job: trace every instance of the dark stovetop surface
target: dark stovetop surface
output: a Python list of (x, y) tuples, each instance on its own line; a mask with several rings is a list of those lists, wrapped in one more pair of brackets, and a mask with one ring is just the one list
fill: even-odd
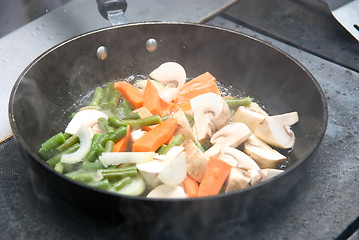
[[(312, 1), (240, 0), (226, 10), (221, 12), (205, 23), (232, 29), (261, 39), (289, 53), (307, 68), (314, 76), (322, 87), (327, 99), (329, 111), (328, 128), (322, 143), (315, 155), (311, 157), (308, 170), (297, 186), (292, 189), (286, 199), (279, 201), (253, 222), (248, 223), (232, 222), (220, 229), (211, 229), (214, 239), (345, 239), (359, 227), (359, 154), (358, 145), (359, 141), (358, 106), (359, 98), (358, 47), (359, 43), (352, 39), (331, 17), (321, 3)], [(46, 188), (39, 189), (36, 184), (32, 184), (31, 173), (22, 158), (15, 140), (11, 138), (0, 145), (0, 239), (109, 239), (113, 238), (132, 239), (136, 236), (124, 230), (122, 225), (116, 225), (94, 219), (68, 205), (60, 199), (51, 202), (46, 195)], [(72, 2), (72, 9), (80, 8), (80, 0)], [(12, 40), (10, 35), (0, 39), (0, 43)], [(350, 239), (359, 239), (357, 231)], [(314, 19), (320, 25), (326, 27), (319, 27), (313, 23)], [(160, 234), (157, 238), (162, 239), (166, 236)], [(184, 239), (180, 235), (172, 239)]]

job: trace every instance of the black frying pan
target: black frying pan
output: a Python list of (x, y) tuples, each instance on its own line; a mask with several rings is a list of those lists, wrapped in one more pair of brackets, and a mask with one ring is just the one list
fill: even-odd
[[(312, 75), (297, 62), (286, 54), (262, 42), (238, 33), (218, 28), (194, 24), (170, 23), (143, 23), (103, 29), (88, 33), (63, 43), (46, 52), (29, 65), (16, 82), (10, 97), (9, 109), (10, 120), (14, 136), (37, 178), (57, 196), (89, 212), (109, 219), (118, 218), (130, 224), (149, 224), (145, 226), (168, 226), (167, 230), (179, 223), (188, 223), (180, 227), (193, 233), (206, 227), (212, 227), (224, 222), (235, 219), (244, 221), (252, 217), (278, 199), (283, 198), (290, 188), (296, 184), (304, 172), (305, 162), (318, 146), (325, 132), (327, 120), (327, 106), (322, 90)], [(250, 188), (228, 194), (204, 198), (169, 200), (122, 196), (89, 187), (81, 183), (73, 181), (57, 173), (35, 154), (40, 145), (47, 138), (61, 130), (67, 125), (70, 114), (88, 103), (91, 97), (91, 92), (96, 86), (135, 74), (147, 74), (165, 61), (177, 61), (185, 68), (188, 76), (194, 77), (209, 70), (221, 83), (227, 84), (264, 104), (269, 113), (278, 114), (293, 111), (298, 111), (300, 121), (293, 128), (297, 136), (294, 149), (288, 155), (290, 162), (285, 173), (273, 179)], [(153, 52), (146, 51), (145, 44), (150, 37), (158, 41), (158, 49)], [(107, 48), (108, 56), (103, 62), (96, 57), (96, 51), (101, 44)]]

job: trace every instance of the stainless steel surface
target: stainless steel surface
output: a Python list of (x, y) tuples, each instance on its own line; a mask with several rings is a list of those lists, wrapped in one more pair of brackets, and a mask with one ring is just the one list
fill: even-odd
[(327, 0), (328, 5), (332, 12), (332, 14), (337, 20), (349, 33), (359, 41), (359, 0), (355, 0), (349, 1), (347, 0), (343, 1), (339, 1)]

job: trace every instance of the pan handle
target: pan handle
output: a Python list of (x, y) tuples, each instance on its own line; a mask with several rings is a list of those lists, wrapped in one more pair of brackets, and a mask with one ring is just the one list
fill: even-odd
[(117, 10), (122, 10), (124, 14), (127, 8), (127, 1), (125, 0), (96, 0), (97, 4), (98, 10), (102, 16), (106, 19), (108, 19), (108, 11)]

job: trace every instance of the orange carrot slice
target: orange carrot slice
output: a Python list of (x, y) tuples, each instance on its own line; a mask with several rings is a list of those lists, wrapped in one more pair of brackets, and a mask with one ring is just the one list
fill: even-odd
[(194, 78), (185, 84), (180, 90), (179, 95), (184, 98), (191, 99), (197, 96), (202, 94), (211, 92), (220, 95), (220, 91), (219, 90), (216, 83), (216, 78), (208, 72), (206, 72)]
[(119, 81), (114, 83), (115, 88), (119, 91), (120, 91), (123, 96), (131, 105), (134, 109), (135, 109), (139, 108), (143, 106), (143, 102), (144, 100), (142, 94), (139, 89), (136, 88), (136, 87), (129, 83), (124, 81)]
[(131, 134), (130, 125), (128, 125), (127, 128), (127, 134), (121, 139), (114, 144), (113, 151), (111, 152), (125, 152), (127, 148)]
[(157, 90), (153, 83), (148, 79), (147, 82), (146, 87), (144, 91), (144, 97), (143, 95), (144, 100), (143, 105), (144, 106), (154, 115), (158, 115), (162, 116), (164, 115), (166, 110), (168, 110), (169, 106), (169, 104), (162, 100), (159, 95)]
[(211, 156), (207, 164), (204, 176), (199, 186), (198, 196), (201, 197), (207, 196), (214, 195), (218, 194), (222, 187), (231, 170), (231, 166), (223, 161), (214, 156)]
[(191, 177), (187, 174), (187, 176), (184, 180), (183, 183), (184, 189), (186, 193), (189, 197), (196, 197), (198, 196), (199, 186), (197, 182)]
[[(149, 117), (153, 115), (147, 108), (143, 106), (143, 107), (137, 109), (132, 112), (137, 112), (139, 113), (141, 118), (145, 118)], [(155, 126), (156, 126), (158, 125), (153, 125), (151, 126), (146, 126), (142, 128), (143, 130), (148, 131), (152, 130)]]
[(160, 124), (153, 129), (148, 132), (140, 138), (134, 142), (132, 146), (132, 150), (135, 152), (154, 152), (169, 139), (173, 134), (177, 126), (177, 120), (174, 118), (170, 118)]

